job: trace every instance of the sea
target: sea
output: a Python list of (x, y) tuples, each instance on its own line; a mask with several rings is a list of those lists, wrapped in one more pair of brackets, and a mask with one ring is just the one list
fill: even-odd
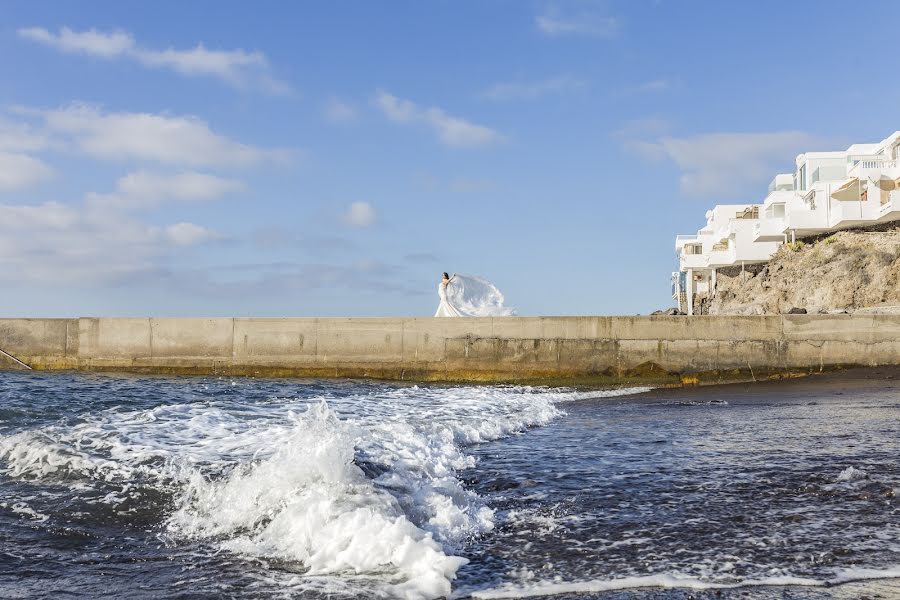
[(527, 598), (668, 599), (900, 598), (900, 381), (887, 372), (867, 371), (805, 380), (670, 390), (635, 387), (602, 390), (509, 386), (418, 385), (367, 381), (138, 376), (73, 373), (0, 372), (0, 598), (336, 598)]

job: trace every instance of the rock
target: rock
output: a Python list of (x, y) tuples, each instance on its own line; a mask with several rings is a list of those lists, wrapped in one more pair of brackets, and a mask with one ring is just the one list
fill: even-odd
[(661, 316), (665, 315), (668, 316), (680, 316), (686, 314), (676, 308), (672, 307), (664, 310), (657, 310), (650, 314), (652, 315)]
[(883, 306), (860, 307), (855, 312), (859, 314), (889, 314), (900, 315), (900, 306), (881, 305)]
[(790, 307), (806, 307), (809, 314), (825, 308), (828, 312), (846, 310), (850, 313), (900, 314), (900, 220), (878, 231), (843, 231), (816, 244), (808, 243), (797, 252), (783, 246), (766, 265), (760, 265), (757, 275), (749, 278), (735, 269), (719, 269), (717, 277), (716, 291), (709, 310), (710, 314), (746, 314), (748, 305), (761, 306), (763, 314), (782, 314)]
[(807, 310), (804, 308), (793, 307), (789, 310), (788, 310), (786, 314), (807, 314)]

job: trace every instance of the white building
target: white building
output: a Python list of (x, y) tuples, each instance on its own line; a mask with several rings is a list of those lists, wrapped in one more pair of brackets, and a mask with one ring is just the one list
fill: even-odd
[(775, 175), (761, 204), (718, 205), (706, 213), (707, 224), (694, 235), (677, 235), (675, 246), (680, 269), (672, 275), (673, 297), (681, 310), (689, 314), (704, 313), (704, 306), (715, 294), (717, 270), (743, 268), (768, 261), (781, 244), (842, 229), (868, 226), (900, 219), (900, 130), (879, 143), (851, 145), (846, 151), (805, 153), (797, 156), (795, 173)]

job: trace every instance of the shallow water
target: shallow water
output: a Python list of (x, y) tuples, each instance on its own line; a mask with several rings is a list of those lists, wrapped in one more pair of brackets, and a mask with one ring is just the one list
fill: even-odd
[(506, 597), (537, 596), (619, 598), (900, 598), (900, 516), (895, 495), (900, 487), (900, 389), (888, 381), (858, 381), (851, 384), (729, 386), (712, 390), (591, 392), (518, 387), (414, 386), (364, 382), (91, 376), (80, 374), (0, 373), (0, 597), (371, 597)]

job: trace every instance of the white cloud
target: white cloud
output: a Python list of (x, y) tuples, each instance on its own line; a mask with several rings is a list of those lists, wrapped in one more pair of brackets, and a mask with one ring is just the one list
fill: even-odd
[(784, 131), (761, 133), (717, 133), (678, 138), (674, 137), (663, 137), (653, 141), (626, 140), (626, 145), (648, 159), (670, 159), (681, 169), (680, 186), (683, 192), (691, 196), (730, 198), (744, 197), (754, 192), (761, 198), (762, 187), (776, 172), (793, 169), (793, 160), (796, 155), (820, 144), (821, 140), (809, 134), (798, 131)]
[(373, 206), (366, 202), (353, 202), (349, 207), (347, 211), (343, 216), (343, 221), (350, 226), (359, 227), (367, 227), (373, 225), (377, 217), (376, 212)]
[(92, 206), (116, 209), (141, 209), (152, 208), (168, 202), (189, 201), (209, 201), (218, 199), (228, 194), (241, 191), (245, 187), (241, 182), (209, 174), (187, 171), (175, 174), (169, 174), (140, 170), (128, 174), (118, 180), (113, 194), (88, 194), (88, 201)]
[(441, 109), (435, 107), (424, 109), (419, 107), (411, 101), (396, 97), (384, 91), (378, 91), (374, 99), (374, 103), (390, 120), (400, 123), (423, 123), (430, 127), (436, 134), (440, 142), (447, 146), (458, 147), (468, 147), (486, 145), (502, 141), (503, 137), (497, 132), (487, 127), (475, 124), (460, 118), (448, 114)]
[(53, 177), (53, 170), (41, 161), (28, 155), (15, 153), (0, 152), (0, 192), (9, 191), (19, 191)]
[(51, 178), (54, 171), (42, 161), (28, 154), (45, 148), (49, 145), (49, 141), (45, 135), (34, 131), (25, 123), (12, 123), (0, 117), (0, 192), (9, 191), (19, 191)]
[(67, 27), (61, 28), (58, 34), (54, 34), (46, 29), (38, 27), (20, 28), (17, 34), (22, 38), (37, 42), (70, 53), (80, 53), (105, 58), (114, 58), (134, 51), (135, 43), (131, 34), (121, 31), (115, 31), (108, 33), (100, 32), (94, 29), (81, 32), (74, 31)]
[(375, 98), (375, 105), (390, 119), (396, 122), (410, 122), (422, 118), (422, 111), (411, 101), (399, 98), (384, 91), (377, 91)]
[(118, 282), (160, 270), (166, 259), (181, 247), (216, 239), (216, 235), (205, 228), (185, 222), (162, 228), (137, 221), (115, 211), (94, 210), (87, 206), (72, 206), (56, 202), (37, 205), (0, 205), (0, 282), (85, 285), (101, 282)]
[(355, 106), (337, 98), (330, 98), (326, 103), (324, 110), (325, 117), (328, 121), (338, 123), (343, 123), (355, 121), (358, 117), (358, 112)]
[(32, 152), (42, 150), (50, 146), (51, 142), (47, 135), (41, 132), (37, 132), (26, 123), (16, 123), (8, 121), (0, 117), (0, 152), (4, 151), (15, 152)]
[(104, 113), (95, 107), (84, 105), (74, 105), (53, 110), (17, 109), (21, 114), (43, 117), (46, 129), (51, 133), (65, 138), (83, 152), (97, 158), (109, 160), (146, 160), (167, 164), (214, 167), (243, 167), (267, 161), (284, 161), (288, 155), (284, 150), (264, 149), (236, 142), (212, 131), (206, 123), (198, 118), (144, 113)]
[(168, 226), (165, 230), (165, 234), (169, 241), (179, 246), (186, 246), (193, 245), (214, 239), (218, 237), (215, 233), (204, 227), (191, 223), (183, 222)]
[(556, 10), (551, 10), (535, 18), (535, 25), (540, 32), (548, 36), (583, 35), (605, 38), (613, 37), (621, 30), (622, 24), (619, 18), (586, 12), (570, 15), (562, 15)]
[(583, 89), (586, 84), (583, 80), (567, 75), (537, 81), (527, 82), (506, 82), (498, 83), (492, 86), (481, 95), (493, 101), (518, 100), (529, 100), (552, 94), (556, 94)]
[(134, 60), (147, 67), (168, 69), (186, 76), (207, 76), (216, 78), (234, 87), (276, 94), (290, 93), (290, 86), (272, 77), (267, 57), (259, 51), (248, 52), (242, 49), (230, 50), (209, 50), (201, 42), (192, 48), (156, 50), (140, 47), (130, 33), (122, 31), (101, 32), (94, 29), (78, 32), (64, 26), (55, 34), (42, 27), (21, 28), (17, 31), (21, 38), (40, 43), (66, 53), (76, 53), (107, 59), (124, 58)]

